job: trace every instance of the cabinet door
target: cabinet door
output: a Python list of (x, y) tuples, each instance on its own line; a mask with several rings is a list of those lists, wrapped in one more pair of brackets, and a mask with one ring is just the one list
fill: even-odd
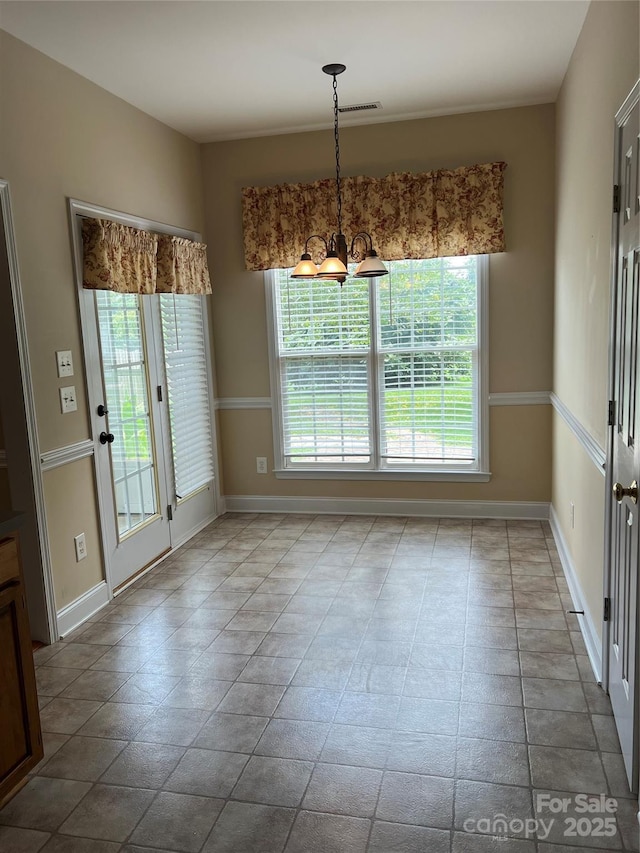
[(0, 801), (42, 756), (42, 747), (32, 651), (26, 607), (20, 584), (15, 583), (0, 591), (0, 733)]

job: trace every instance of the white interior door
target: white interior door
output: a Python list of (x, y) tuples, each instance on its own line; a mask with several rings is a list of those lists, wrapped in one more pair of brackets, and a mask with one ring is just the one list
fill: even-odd
[(164, 458), (158, 372), (155, 355), (153, 320), (148, 299), (134, 294), (121, 294), (108, 291), (88, 291), (83, 297), (93, 302), (100, 375), (94, 384), (102, 390), (102, 400), (94, 408), (93, 415), (97, 460), (102, 472), (103, 505), (114, 509), (106, 514), (104, 536), (108, 553), (112, 588), (116, 589), (170, 549), (171, 541), (168, 513), (167, 482)]
[(609, 690), (629, 782), (632, 790), (637, 790), (639, 749), (638, 732), (638, 639), (639, 516), (637, 500), (640, 475), (640, 375), (638, 368), (638, 341), (640, 274), (640, 176), (638, 167), (640, 114), (637, 100), (619, 128), (619, 210), (617, 214), (617, 252), (613, 304), (615, 322), (613, 348), (613, 409), (611, 475), (613, 490), (611, 515), (609, 665)]

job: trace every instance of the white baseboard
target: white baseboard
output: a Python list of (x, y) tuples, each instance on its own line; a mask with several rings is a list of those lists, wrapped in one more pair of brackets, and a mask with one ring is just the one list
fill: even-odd
[(599, 683), (602, 679), (602, 646), (592, 615), (587, 606), (580, 582), (574, 566), (568, 546), (560, 527), (558, 517), (552, 504), (550, 510), (550, 524), (559, 554), (564, 573), (574, 605), (576, 610), (584, 610), (584, 615), (578, 616), (578, 620), (586, 647), (589, 658), (595, 677)]
[(482, 518), (519, 519), (532, 519), (545, 520), (549, 518), (549, 504), (545, 502), (459, 501), (309, 497), (287, 496), (243, 496), (225, 496), (226, 512), (294, 513), (370, 515)]
[(164, 558), (171, 556), (172, 553), (196, 535), (214, 521), (221, 513), (214, 513), (205, 520), (200, 522), (194, 526), (178, 540), (172, 544), (171, 550)]
[[(61, 639), (68, 635), (103, 607), (110, 602), (106, 580), (86, 592), (73, 602), (61, 610), (57, 614), (58, 634)], [(171, 550), (167, 554), (163, 554), (161, 558), (147, 567), (145, 571), (131, 579), (131, 583), (137, 582), (142, 577), (171, 555), (174, 551), (211, 523), (218, 515), (213, 515), (192, 528), (179, 542), (175, 543)], [(118, 592), (123, 592), (129, 585), (122, 587)]]
[(58, 633), (60, 638), (64, 638), (103, 607), (109, 602), (109, 595), (106, 581), (103, 581), (79, 597), (75, 601), (58, 611), (57, 616)]

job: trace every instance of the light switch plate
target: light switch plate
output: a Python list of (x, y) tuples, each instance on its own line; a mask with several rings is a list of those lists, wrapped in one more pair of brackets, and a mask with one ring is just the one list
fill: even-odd
[(73, 368), (72, 355), (71, 351), (56, 351), (56, 358), (59, 378), (65, 377), (73, 375)]
[(60, 393), (61, 409), (63, 414), (69, 413), (77, 411), (76, 391), (75, 386), (67, 386), (59, 389)]

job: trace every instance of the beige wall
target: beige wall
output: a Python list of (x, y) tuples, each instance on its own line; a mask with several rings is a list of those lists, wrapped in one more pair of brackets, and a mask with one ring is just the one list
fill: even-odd
[[(490, 388), (492, 392), (546, 391), (551, 389), (552, 371), (554, 119), (554, 105), (532, 107), (342, 129), (341, 135), (343, 173), (381, 175), (394, 171), (423, 171), (498, 160), (506, 160), (505, 197), (507, 253), (490, 257)], [(323, 131), (204, 145), (206, 216), (213, 286), (214, 336), (219, 393), (220, 397), (270, 396), (263, 274), (244, 271), (240, 194), (242, 186), (306, 181), (330, 175), (333, 170), (331, 132)], [(485, 484), (448, 484), (395, 482), (287, 481), (255, 473), (256, 454), (273, 460), (273, 442), (268, 411), (220, 411), (225, 492), (234, 495), (335, 495), (476, 500), (550, 500), (550, 414), (535, 407), (493, 408), (491, 416), (492, 482)]]
[[(50, 545), (54, 569), (54, 590), (58, 609), (71, 602), (100, 582), (104, 578), (99, 521), (95, 512), (86, 511), (94, 505), (94, 480), (92, 459), (85, 458), (44, 473), (44, 490), (46, 503)], [(79, 532), (78, 525), (81, 518), (86, 540), (87, 557), (78, 564), (75, 557), (74, 537)]]
[[(199, 146), (0, 30), (0, 175), (10, 183), (18, 255), (22, 281), (40, 444), (43, 452), (91, 437), (85, 397), (77, 297), (72, 269), (67, 204), (67, 196), (189, 229), (203, 230), (201, 167)], [(96, 528), (97, 514), (91, 466), (75, 463), (61, 474), (53, 472), (46, 475), (47, 512), (50, 529), (59, 522), (62, 500), (72, 499), (72, 519), (52, 534), (52, 553), (57, 608), (63, 607), (94, 584), (103, 570), (97, 544), (89, 547), (89, 560), (79, 564), (68, 558), (73, 535), (85, 530), (88, 538)], [(58, 388), (69, 381), (56, 379), (55, 350), (72, 349), (79, 406), (77, 414), (60, 415)]]
[[(487, 484), (479, 483), (406, 482), (330, 480), (274, 480), (269, 476), (255, 476), (255, 457), (262, 454), (272, 458), (272, 436), (271, 413), (267, 410), (226, 410), (220, 412), (221, 439), (226, 474), (225, 489), (227, 495), (282, 495), (334, 497), (401, 498), (409, 500), (459, 500), (548, 501), (550, 492), (551, 416), (550, 406), (509, 406), (490, 410), (490, 451), (493, 473), (490, 498), (487, 497)], [(514, 435), (526, 438), (527, 444), (513, 440)]]
[[(557, 156), (555, 336), (554, 391), (603, 448), (605, 444), (606, 424), (610, 282), (610, 254), (612, 206), (614, 115), (639, 76), (639, 4), (635, 2), (592, 2), (557, 101)], [(554, 425), (553, 502), (597, 629), (601, 623), (604, 533), (604, 479), (571, 433), (561, 424)], [(575, 501), (575, 530), (569, 529), (568, 503)]]

